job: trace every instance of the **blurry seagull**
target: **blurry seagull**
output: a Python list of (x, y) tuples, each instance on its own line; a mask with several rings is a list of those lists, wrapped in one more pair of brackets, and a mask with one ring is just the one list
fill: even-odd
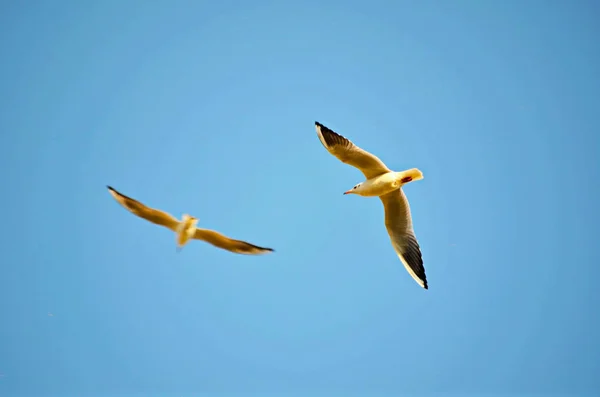
[(111, 195), (115, 198), (118, 203), (134, 214), (153, 223), (166, 227), (176, 233), (177, 251), (180, 251), (187, 242), (191, 239), (202, 240), (219, 248), (240, 254), (253, 255), (257, 255), (275, 251), (273, 249), (258, 246), (242, 241), (229, 238), (213, 230), (197, 228), (196, 225), (199, 219), (183, 213), (181, 222), (170, 214), (147, 206), (136, 200), (120, 193), (111, 187), (107, 186)]
[(420, 248), (414, 233), (408, 200), (402, 190), (402, 186), (410, 182), (423, 179), (421, 171), (415, 168), (400, 172), (392, 171), (376, 156), (354, 145), (351, 141), (319, 123), (315, 122), (317, 134), (321, 142), (327, 150), (341, 161), (357, 168), (368, 178), (344, 193), (370, 197), (377, 196), (381, 199), (385, 212), (385, 223), (393, 248), (406, 269), (416, 282), (425, 289), (429, 289), (427, 281)]

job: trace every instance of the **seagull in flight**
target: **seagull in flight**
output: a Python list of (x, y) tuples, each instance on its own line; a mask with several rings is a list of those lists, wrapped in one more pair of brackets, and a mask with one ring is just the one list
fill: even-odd
[(364, 175), (366, 179), (343, 194), (355, 194), (366, 197), (379, 197), (383, 204), (385, 213), (385, 225), (393, 247), (400, 260), (413, 279), (424, 289), (429, 289), (420, 248), (414, 233), (409, 203), (402, 189), (406, 183), (423, 179), (423, 175), (421, 171), (415, 168), (399, 172), (392, 171), (376, 156), (360, 148), (348, 139), (319, 123), (315, 122), (316, 131), (319, 139), (325, 148), (334, 156), (344, 163), (359, 169)]
[(109, 192), (117, 202), (130, 212), (146, 220), (158, 225), (163, 226), (173, 231), (176, 235), (177, 251), (180, 251), (191, 239), (201, 240), (220, 248), (238, 254), (253, 255), (257, 255), (274, 252), (274, 249), (255, 245), (247, 242), (230, 238), (216, 231), (207, 229), (197, 228), (198, 218), (183, 213), (181, 222), (169, 213), (157, 209), (151, 208), (140, 202), (119, 192), (110, 186), (107, 186)]

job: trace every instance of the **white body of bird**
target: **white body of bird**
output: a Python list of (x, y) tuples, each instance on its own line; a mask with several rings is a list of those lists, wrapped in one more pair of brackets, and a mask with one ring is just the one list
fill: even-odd
[(346, 194), (355, 194), (367, 197), (378, 197), (394, 191), (398, 189), (407, 183), (418, 180), (423, 179), (423, 175), (421, 171), (415, 168), (409, 170), (398, 172), (391, 171), (374, 177), (356, 185), (351, 189), (343, 193)]
[(182, 214), (182, 220), (177, 226), (176, 230), (177, 248), (180, 249), (187, 243), (192, 239), (196, 231), (196, 226), (198, 222), (198, 218), (193, 217), (187, 214)]

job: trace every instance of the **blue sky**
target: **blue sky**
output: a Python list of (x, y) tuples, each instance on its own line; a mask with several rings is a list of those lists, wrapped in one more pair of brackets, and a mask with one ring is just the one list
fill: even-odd
[[(5, 396), (293, 396), (364, 396), (563, 393), (572, 396), (600, 393), (598, 262), (600, 82), (599, 6), (591, 1), (374, 1), (234, 2), (106, 0), (101, 2), (35, 1), (0, 5), (0, 161), (3, 190), (0, 202), (5, 211), (0, 268), (0, 395)], [(423, 290), (408, 276), (389, 243), (379, 199), (341, 195), (364, 177), (326, 152), (316, 136), (313, 121), (319, 121), (377, 155), (393, 169), (420, 168), (426, 177), (406, 187), (431, 289)], [(105, 185), (178, 216), (186, 211), (200, 218), (200, 225), (277, 250), (273, 255), (253, 257), (232, 254), (195, 241), (176, 254), (174, 235), (126, 212), (108, 195)]]

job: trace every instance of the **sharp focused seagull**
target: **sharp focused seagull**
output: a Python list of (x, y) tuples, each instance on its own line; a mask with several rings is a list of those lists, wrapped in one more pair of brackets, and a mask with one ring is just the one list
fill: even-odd
[(219, 248), (240, 254), (253, 255), (257, 255), (275, 251), (273, 249), (258, 246), (242, 241), (229, 238), (215, 231), (195, 227), (199, 219), (183, 213), (181, 222), (170, 214), (156, 209), (151, 208), (134, 199), (120, 193), (108, 185), (107, 187), (110, 193), (118, 203), (134, 214), (153, 223), (166, 227), (176, 233), (177, 251), (181, 250), (186, 243), (191, 239), (202, 240)]
[(370, 197), (377, 196), (381, 199), (385, 212), (385, 223), (393, 248), (406, 269), (416, 282), (425, 289), (429, 289), (427, 281), (420, 248), (414, 233), (408, 200), (402, 190), (402, 186), (412, 181), (423, 179), (421, 171), (415, 168), (400, 172), (395, 172), (391, 170), (376, 156), (354, 145), (351, 141), (319, 123), (315, 122), (317, 134), (322, 144), (329, 152), (343, 162), (359, 169), (367, 179), (344, 193)]

